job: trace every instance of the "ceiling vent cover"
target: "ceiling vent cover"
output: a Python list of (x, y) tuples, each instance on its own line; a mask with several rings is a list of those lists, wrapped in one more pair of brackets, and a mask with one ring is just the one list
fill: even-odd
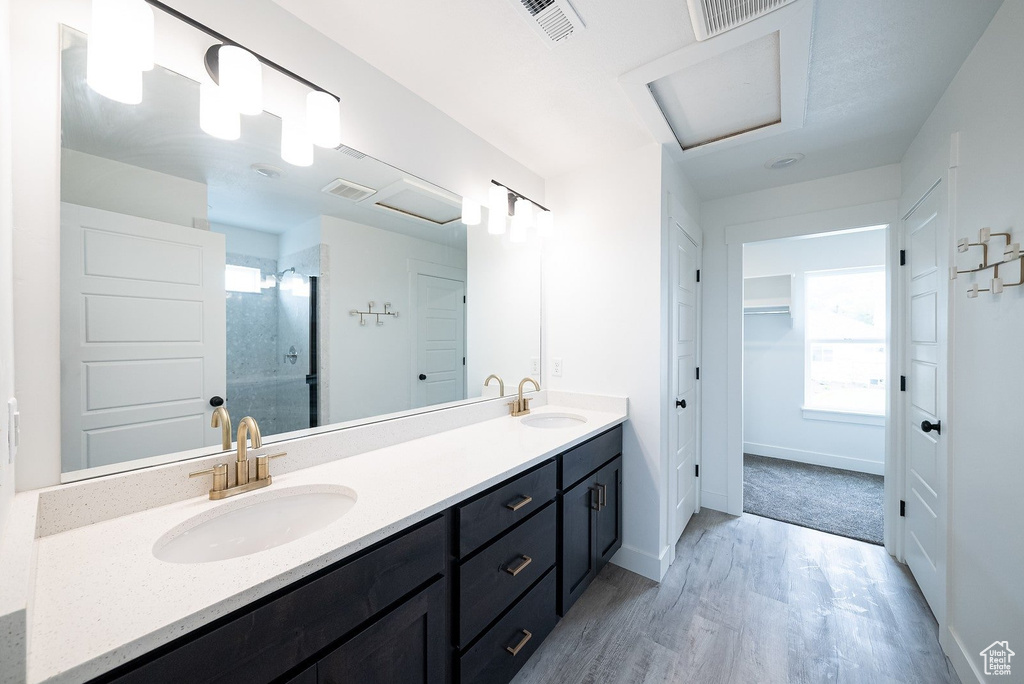
[(749, 22), (791, 3), (796, 0), (687, 0), (691, 19), (697, 40), (702, 41)]
[(585, 24), (569, 0), (512, 0), (523, 10), (522, 15), (534, 31), (544, 38), (549, 47), (568, 39), (578, 30), (585, 29)]
[(322, 192), (334, 195), (355, 202), (362, 200), (374, 194), (376, 190), (345, 180), (338, 178), (322, 188)]

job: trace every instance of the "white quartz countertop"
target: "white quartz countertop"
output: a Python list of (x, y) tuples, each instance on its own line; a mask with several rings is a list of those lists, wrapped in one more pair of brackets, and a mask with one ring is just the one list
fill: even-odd
[[(36, 539), (35, 579), (28, 627), (27, 682), (84, 682), (427, 518), (626, 420), (626, 413), (549, 405), (534, 410), (533, 414), (569, 412), (585, 416), (588, 422), (569, 428), (541, 429), (522, 425), (520, 417), (492, 419), (278, 476), (269, 488), (215, 502), (202, 496)], [(193, 517), (220, 507), (244, 505), (246, 499), (293, 487), (314, 488), (318, 485), (339, 485), (355, 491), (358, 501), (348, 513), (319, 532), (249, 556), (201, 564), (177, 564), (160, 561), (152, 555), (153, 546), (165, 533)]]

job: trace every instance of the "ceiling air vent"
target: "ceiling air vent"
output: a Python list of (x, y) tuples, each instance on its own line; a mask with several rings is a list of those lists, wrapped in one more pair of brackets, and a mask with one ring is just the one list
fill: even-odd
[(342, 144), (334, 148), (343, 153), (356, 159), (362, 159), (366, 157), (366, 155), (353, 148), (347, 146)]
[(322, 188), (322, 192), (330, 194), (356, 202), (364, 199), (374, 194), (376, 190), (345, 180), (338, 178)]
[(532, 29), (538, 33), (549, 45), (563, 42), (569, 38), (577, 31), (585, 28), (585, 24), (569, 0), (512, 0), (524, 11), (523, 16)]
[(749, 22), (791, 3), (796, 0), (687, 0), (691, 19), (697, 40), (702, 41)]

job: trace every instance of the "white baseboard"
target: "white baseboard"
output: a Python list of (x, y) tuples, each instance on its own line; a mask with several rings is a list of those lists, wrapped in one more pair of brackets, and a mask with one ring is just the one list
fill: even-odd
[(729, 513), (728, 500), (727, 495), (715, 492), (711, 492), (707, 490), (701, 490), (701, 497), (700, 504), (702, 508), (707, 508), (725, 513)]
[(613, 557), (610, 562), (630, 571), (657, 582), (661, 580), (667, 572), (672, 559), (671, 554), (672, 547), (668, 546), (663, 548), (659, 557), (653, 555), (623, 544)]
[(884, 475), (884, 462), (880, 462), (844, 456), (800, 450), (748, 442), (744, 442), (744, 452), (750, 454), (848, 470), (878, 475)]
[(962, 684), (970, 684), (974, 682), (981, 684), (986, 680), (976, 664), (978, 656), (974, 657), (968, 652), (966, 647), (952, 627), (948, 627), (946, 631), (952, 643), (948, 645), (942, 644)]

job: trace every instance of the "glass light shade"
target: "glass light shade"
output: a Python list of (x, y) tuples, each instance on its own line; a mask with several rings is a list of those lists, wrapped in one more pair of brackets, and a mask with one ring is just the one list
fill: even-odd
[(520, 212), (518, 204), (524, 200), (517, 200), (516, 205), (517, 210), (511, 221), (511, 228), (509, 234), (509, 241), (513, 243), (523, 243), (527, 241), (528, 234), (528, 230), (530, 223), (530, 214), (526, 211)]
[(240, 114), (253, 115), (259, 114), (263, 111), (262, 102), (262, 66), (257, 58), (251, 53), (240, 47), (232, 45), (223, 45), (218, 49), (217, 56), (218, 81), (228, 101)]
[(492, 184), (489, 189), (488, 200), (489, 213), (488, 218), (488, 233), (495, 235), (500, 235), (505, 233), (506, 229), (508, 209), (508, 190), (504, 187)]
[(240, 136), (240, 116), (238, 111), (227, 98), (221, 87), (211, 82), (203, 82), (200, 86), (200, 128), (209, 135), (226, 140), (237, 140)]
[(514, 205), (514, 216), (521, 219), (524, 225), (528, 228), (533, 224), (534, 216), (534, 211), (535, 205), (529, 200), (522, 198), (517, 198)]
[(127, 104), (139, 104), (142, 99), (142, 71), (153, 67), (153, 18), (151, 8), (142, 0), (93, 0), (87, 51), (87, 83), (93, 90), (110, 99)]
[(290, 164), (297, 166), (311, 166), (314, 160), (313, 144), (309, 137), (307, 129), (306, 122), (303, 117), (294, 116), (290, 117), (286, 116), (282, 120), (282, 130), (281, 153), (282, 159)]
[(306, 111), (309, 135), (313, 143), (319, 146), (327, 148), (336, 148), (341, 143), (340, 103), (334, 96), (322, 91), (313, 91), (307, 94)]
[(481, 221), (481, 207), (480, 203), (468, 197), (463, 197), (462, 202), (462, 211), (461, 220), (465, 225), (470, 226), (478, 225)]
[(553, 233), (554, 226), (553, 219), (553, 215), (551, 211), (543, 210), (538, 212), (536, 221), (538, 236), (543, 238), (550, 237)]

